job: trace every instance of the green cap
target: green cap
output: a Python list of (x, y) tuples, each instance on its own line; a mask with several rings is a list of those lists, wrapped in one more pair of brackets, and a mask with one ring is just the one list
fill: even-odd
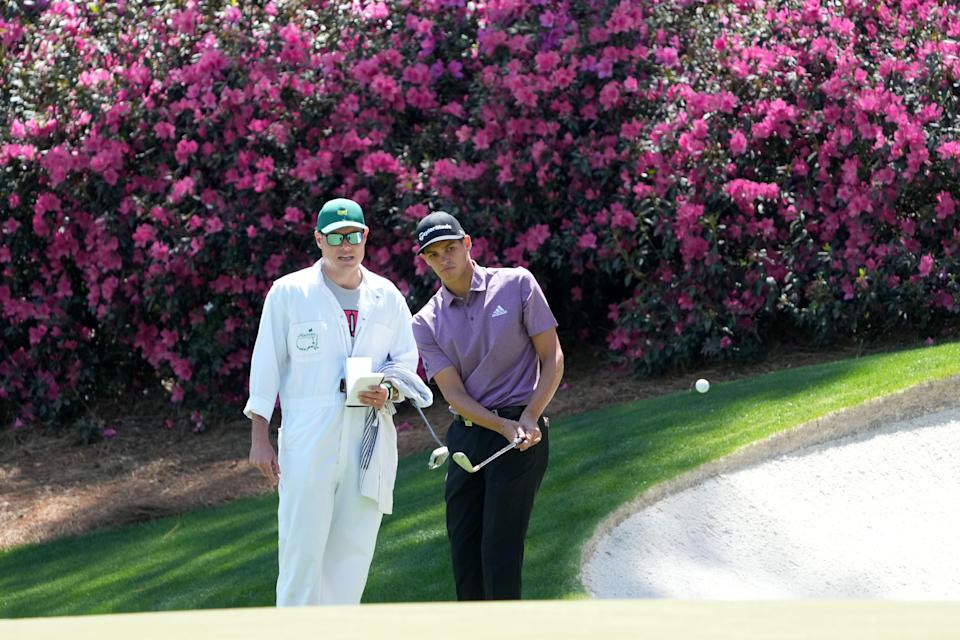
[(341, 228), (354, 227), (369, 229), (365, 223), (362, 209), (359, 204), (352, 200), (344, 198), (336, 198), (325, 203), (319, 212), (316, 227), (323, 235)]

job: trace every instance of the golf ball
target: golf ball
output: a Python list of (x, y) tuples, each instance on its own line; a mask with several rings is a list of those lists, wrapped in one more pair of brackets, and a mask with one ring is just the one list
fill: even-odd
[(700, 393), (706, 393), (710, 387), (710, 383), (705, 379), (701, 378), (696, 381), (695, 386), (696, 390)]

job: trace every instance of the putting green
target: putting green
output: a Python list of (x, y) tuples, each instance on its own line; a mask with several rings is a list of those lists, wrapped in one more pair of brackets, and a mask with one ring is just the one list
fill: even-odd
[(234, 640), (280, 638), (335, 637), (339, 640), (379, 638), (428, 640), (518, 638), (526, 640), (541, 638), (600, 638), (604, 640), (647, 638), (683, 638), (745, 640), (802, 639), (884, 640), (960, 638), (960, 602), (941, 603), (874, 601), (835, 601), (747, 602), (578, 600), (469, 603), (393, 604), (285, 609), (257, 608), (24, 619), (0, 621), (0, 637), (10, 639), (69, 640), (195, 640), (224, 637)]

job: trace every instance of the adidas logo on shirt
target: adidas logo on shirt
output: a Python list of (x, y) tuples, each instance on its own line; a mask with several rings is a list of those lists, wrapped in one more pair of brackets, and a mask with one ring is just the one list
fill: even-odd
[(494, 318), (502, 316), (507, 314), (507, 312), (502, 306), (498, 305), (497, 305), (496, 309), (492, 312), (491, 318)]

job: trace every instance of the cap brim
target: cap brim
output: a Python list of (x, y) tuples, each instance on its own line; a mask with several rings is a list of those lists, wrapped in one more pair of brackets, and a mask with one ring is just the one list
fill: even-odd
[(420, 247), (417, 251), (418, 255), (426, 248), (432, 244), (440, 241), (449, 240), (457, 240), (465, 238), (465, 234), (456, 234), (454, 235), (446, 235), (437, 237), (432, 239), (426, 243), (420, 246)]
[(364, 224), (346, 220), (341, 220), (328, 225), (319, 230), (321, 234), (326, 234), (335, 231), (339, 229), (352, 227), (366, 230), (369, 228)]

